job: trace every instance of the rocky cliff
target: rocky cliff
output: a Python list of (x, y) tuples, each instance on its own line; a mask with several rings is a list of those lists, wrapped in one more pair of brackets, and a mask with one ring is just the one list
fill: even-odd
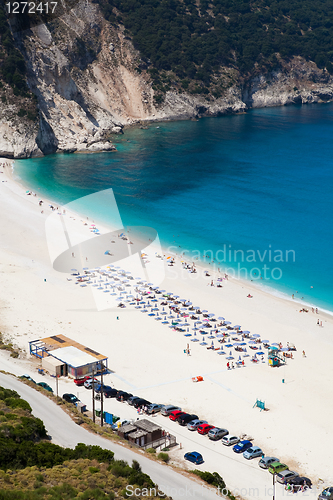
[(103, 18), (97, 4), (82, 0), (67, 14), (47, 25), (41, 25), (15, 35), (15, 42), (26, 59), (28, 86), (37, 97), (39, 117), (36, 121), (20, 115), (19, 110), (23, 104), (0, 102), (0, 156), (23, 158), (58, 152), (107, 151), (112, 150), (112, 134), (121, 133), (124, 126), (145, 121), (179, 119), (243, 112), (252, 107), (261, 107), (302, 103), (324, 102), (333, 99), (333, 79), (326, 70), (321, 70), (313, 63), (297, 57), (287, 61), (280, 61), (279, 69), (265, 74), (259, 74), (245, 82), (241, 79), (224, 71), (228, 82), (219, 98), (188, 93), (172, 86), (161, 103), (157, 104), (146, 61), (142, 60), (121, 26), (112, 26)]

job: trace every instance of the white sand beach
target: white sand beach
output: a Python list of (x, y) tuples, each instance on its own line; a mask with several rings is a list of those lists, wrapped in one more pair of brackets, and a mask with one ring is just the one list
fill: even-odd
[[(223, 287), (209, 286), (211, 279), (216, 283), (217, 275), (206, 277), (200, 268), (195, 275), (183, 269), (179, 257), (172, 268), (167, 265), (167, 252), (164, 259), (165, 279), (156, 285), (213, 313), (271, 342), (294, 343), (297, 350), (282, 368), (269, 367), (267, 362), (252, 363), (246, 356), (244, 367), (227, 370), (225, 356), (201, 346), (199, 342), (191, 342), (182, 332), (176, 331), (129, 305), (125, 309), (114, 308), (97, 310), (91, 287), (81, 287), (68, 280), (69, 275), (55, 271), (50, 260), (45, 233), (45, 220), (52, 212), (46, 200), (41, 208), (38, 203), (39, 197), (27, 196), (24, 188), (12, 179), (8, 165), (0, 175), (1, 244), (0, 253), (0, 331), (28, 353), (28, 341), (58, 334), (63, 334), (109, 357), (109, 367), (113, 373), (107, 376), (107, 383), (158, 403), (175, 404), (216, 426), (226, 428), (234, 435), (247, 434), (269, 456), (276, 456), (293, 470), (311, 478), (316, 489), (333, 484), (333, 473), (331, 458), (333, 441), (331, 388), (333, 377), (333, 317), (320, 311), (299, 312), (303, 306), (296, 302), (274, 296), (251, 284), (230, 279), (221, 281)], [(174, 461), (184, 464), (181, 458), (190, 446), (203, 454), (206, 462), (202, 470), (218, 471), (231, 489), (239, 487), (242, 482), (239, 463), (246, 461), (218, 443), (212, 443), (203, 435), (191, 444), (184, 435), (182, 450), (176, 449), (170, 453)], [(77, 235), (77, 242), (91, 236), (90, 219), (65, 213), (66, 221)], [(149, 277), (152, 281), (153, 267), (159, 260), (152, 249), (146, 264)], [(268, 411), (261, 411), (253, 406), (257, 398), (265, 402)], [(257, 484), (257, 459), (248, 464)], [(267, 484), (271, 484), (271, 475), (265, 471), (259, 471)], [(76, 392), (73, 382), (64, 382), (68, 392)], [(203, 375), (204, 382), (192, 383), (192, 376)], [(178, 426), (168, 421), (168, 425), (177, 436)], [(191, 355), (183, 353), (189, 343)], [(216, 451), (224, 452), (220, 462)], [(268, 493), (260, 492), (259, 498), (264, 498)], [(8, 354), (0, 352), (0, 361)], [(114, 245), (123, 244), (119, 238)], [(323, 327), (317, 325), (318, 318)], [(105, 404), (115, 404), (113, 400)]]

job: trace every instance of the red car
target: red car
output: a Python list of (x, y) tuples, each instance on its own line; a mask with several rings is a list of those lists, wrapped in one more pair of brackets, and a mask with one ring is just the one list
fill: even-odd
[(185, 412), (177, 410), (178, 411), (175, 411), (171, 412), (169, 416), (170, 420), (174, 421), (178, 420), (176, 419), (182, 415), (185, 415)]
[[(88, 381), (86, 380), (93, 378), (90, 376), (84, 376), (86, 377), (74, 379), (74, 383), (78, 386), (83, 386), (85, 381)], [(100, 382), (96, 379), (95, 380), (96, 382)]]
[(74, 379), (74, 383), (78, 386), (83, 386), (84, 384), (84, 383), (88, 377), (86, 377), (82, 378)]
[(197, 429), (198, 433), (203, 435), (208, 434), (208, 433), (210, 430), (215, 428), (215, 426), (208, 424), (201, 424)]

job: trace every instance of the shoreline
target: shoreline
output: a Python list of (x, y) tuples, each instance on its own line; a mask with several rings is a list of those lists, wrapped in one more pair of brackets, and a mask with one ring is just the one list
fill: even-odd
[[(37, 198), (26, 195), (23, 187), (9, 178), (7, 183), (0, 183), (0, 204), (3, 217), (2, 238), (3, 244), (0, 250), (0, 270), (3, 284), (0, 291), (1, 331), (22, 349), (28, 350), (28, 341), (54, 335), (63, 334), (109, 357), (110, 372), (105, 383), (146, 398), (152, 402), (176, 405), (236, 435), (246, 434), (253, 436), (255, 444), (261, 447), (267, 456), (276, 456), (300, 473), (309, 476), (315, 484), (333, 482), (329, 447), (323, 448), (322, 443), (330, 439), (332, 403), (328, 397), (331, 385), (333, 346), (333, 319), (320, 312), (323, 328), (316, 326), (317, 314), (299, 314), (299, 305), (293, 301), (276, 297), (257, 288), (252, 299), (246, 297), (254, 289), (254, 285), (225, 279), (221, 288), (209, 286), (211, 277), (202, 276), (201, 271), (194, 275), (183, 269), (180, 256), (173, 267), (165, 266), (165, 278), (157, 285), (231, 321), (272, 342), (293, 342), (297, 348), (294, 358), (279, 368), (268, 367), (266, 363), (253, 364), (246, 358), (245, 367), (232, 370), (226, 370), (226, 359), (196, 343), (190, 342), (191, 356), (184, 355), (188, 339), (181, 333), (151, 318), (132, 307), (96, 310), (90, 287), (80, 288), (51, 266), (45, 236), (45, 218), (53, 212), (47, 207), (42, 215)], [(178, 435), (184, 448), (171, 451), (172, 462), (183, 464), (183, 453), (195, 449), (204, 454), (206, 470), (219, 472), (231, 488), (253, 485), (271, 484), (271, 474), (260, 471), (255, 461), (248, 463), (218, 442), (212, 443), (203, 437), (184, 432), (164, 419), (167, 430)], [(76, 216), (70, 227), (85, 241), (88, 229), (83, 216)], [(60, 381), (63, 392), (77, 392), (71, 380), (65, 379)], [(266, 402), (268, 412), (260, 412), (252, 406), (258, 398)], [(91, 405), (91, 395), (84, 388), (79, 398)], [(146, 267), (154, 273), (154, 264), (161, 261), (152, 255)], [(36, 361), (27, 355), (32, 375), (36, 376)], [(114, 410), (124, 419), (128, 410), (125, 404)], [(192, 377), (202, 375), (205, 380), (199, 384), (193, 384)], [(239, 467), (244, 467), (250, 473), (240, 477)], [(105, 401), (105, 410), (112, 409), (113, 401)], [(309, 440), (309, 429), (317, 440)], [(288, 440), (283, 439), (288, 427)], [(263, 492), (257, 500), (266, 498)]]
[[(243, 278), (232, 277), (228, 277), (241, 286), (246, 286), (253, 292), (258, 292), (267, 294), (277, 299), (282, 300), (296, 304), (301, 308), (309, 308), (309, 313), (312, 308), (316, 309), (317, 308), (320, 313), (326, 317), (333, 317), (333, 305), (331, 310), (327, 309), (310, 302), (296, 298), (292, 298), (286, 293), (273, 286), (267, 285), (259, 280), (255, 281)], [(212, 272), (214, 276), (211, 277), (215, 280), (224, 275), (228, 268), (226, 262), (219, 265), (221, 271), (217, 272), (217, 264), (213, 262), (211, 263), (205, 262), (201, 259), (195, 261), (196, 267), (200, 269), (202, 274), (208, 271)], [(112, 231), (116, 230), (111, 223), (100, 222), (100, 221), (90, 214), (84, 215), (81, 213), (75, 211), (71, 211), (72, 216), (83, 219), (86, 219), (102, 228), (103, 232)], [(8, 160), (12, 162), (10, 177), (11, 181), (22, 188), (22, 192), (27, 189), (33, 189), (22, 183), (19, 177), (16, 179), (14, 178), (15, 172), (15, 160)], [(187, 259), (181, 255), (181, 252), (171, 252), (165, 244), (162, 248), (163, 253), (173, 255), (180, 262)], [(49, 199), (42, 194), (39, 194), (45, 199), (45, 203), (58, 206), (63, 206), (60, 202)], [(0, 158), (0, 161), (6, 160)]]

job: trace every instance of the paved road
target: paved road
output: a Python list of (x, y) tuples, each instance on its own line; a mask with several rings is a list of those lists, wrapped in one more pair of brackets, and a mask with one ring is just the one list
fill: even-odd
[(115, 454), (115, 458), (125, 460), (131, 464), (132, 460), (135, 459), (139, 461), (143, 471), (149, 475), (162, 491), (171, 496), (176, 500), (182, 500), (185, 498), (190, 498), (196, 500), (209, 500), (218, 498), (216, 492), (200, 485), (175, 472), (169, 467), (155, 462), (130, 450), (89, 432), (74, 423), (66, 413), (52, 401), (40, 393), (11, 376), (0, 373), (0, 385), (7, 388), (17, 391), (23, 399), (27, 400), (31, 406), (35, 416), (42, 419), (48, 432), (52, 437), (53, 442), (68, 447), (74, 447), (78, 443), (84, 443), (88, 445), (98, 445), (106, 449), (112, 450)]

